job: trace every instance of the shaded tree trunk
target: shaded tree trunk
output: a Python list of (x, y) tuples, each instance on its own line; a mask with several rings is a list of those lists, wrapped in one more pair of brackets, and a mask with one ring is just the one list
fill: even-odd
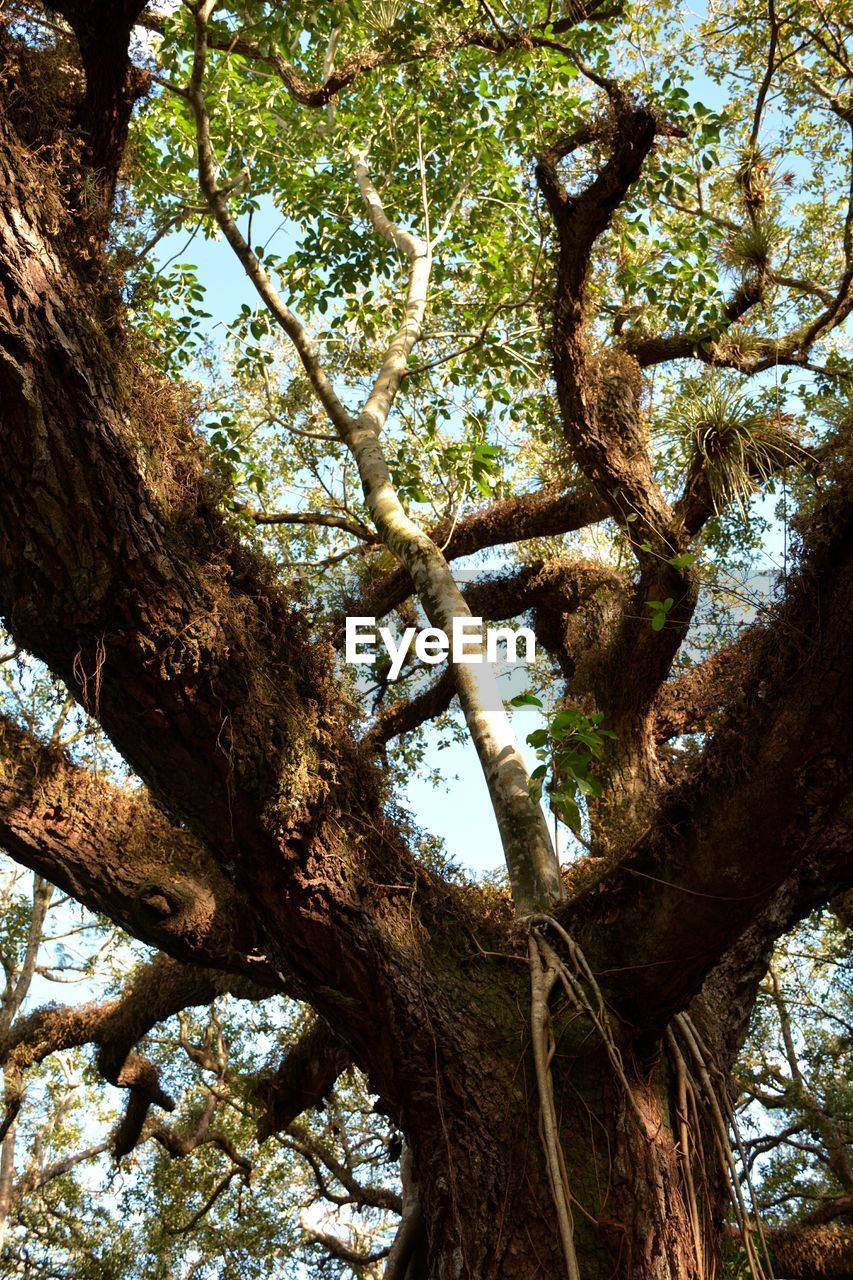
[[(725, 1200), (724, 1183), (708, 1127), (703, 1123), (703, 1146), (689, 1149), (691, 1180), (687, 1182), (676, 1078), (670, 1062), (662, 1055), (646, 1070), (625, 1065), (632, 1098), (616, 1078), (602, 1042), (590, 1023), (555, 1007), (556, 1052), (552, 1065), (560, 1141), (573, 1202), (574, 1239), (581, 1277), (591, 1280), (698, 1280), (717, 1251)], [(425, 1222), (430, 1276), (440, 1280), (463, 1277), (526, 1280), (541, 1276), (561, 1280), (567, 1273), (543, 1154), (536, 1084), (529, 1057), (527, 1027), (519, 1027), (518, 1011), (529, 997), (525, 975), (509, 983), (515, 996), (506, 1002), (505, 1035), (495, 1036), (500, 1026), (483, 1022), (481, 1001), (474, 1002), (466, 1025), (466, 1042), (447, 1058), (448, 1046), (437, 1045), (435, 1091), (425, 1112), (409, 1097), (399, 1118), (409, 1138)], [(698, 1239), (689, 1204), (689, 1185), (697, 1198)], [(495, 989), (508, 978), (494, 971), (489, 980), (493, 1003)], [(424, 1066), (413, 1061), (407, 1067), (414, 1077)]]
[[(567, 1274), (540, 1132), (539, 1101), (530, 1055), (530, 980), (521, 933), (476, 890), (447, 886), (417, 864), (384, 810), (383, 779), (352, 733), (329, 651), (267, 565), (242, 547), (217, 511), (218, 494), (177, 392), (147, 371), (122, 335), (119, 298), (95, 246), (83, 247), (54, 173), (34, 158), (9, 119), (0, 122), (0, 442), (5, 469), (0, 504), (0, 607), (17, 641), (46, 663), (93, 713), (175, 822), (190, 830), (254, 919), (243, 932), (257, 943), (232, 961), (237, 973), (261, 962), (322, 1013), (409, 1140), (425, 1230), (412, 1265), (435, 1280), (554, 1280)], [(662, 1047), (667, 1020), (697, 993), (712, 966), (779, 886), (795, 854), (754, 860), (744, 897), (718, 897), (715, 873), (680, 833), (690, 803), (682, 798), (663, 842), (653, 832), (640, 888), (658, 894), (635, 911), (637, 884), (628, 865), (616, 887), (597, 887), (568, 908), (589, 937), (597, 973), (641, 971), (620, 1005), (626, 1022), (616, 1028), (624, 1080), (589, 1019), (555, 999), (553, 1079), (559, 1143), (572, 1196), (575, 1245), (583, 1280), (699, 1280), (711, 1274), (723, 1208), (723, 1179), (701, 1117), (686, 1151), (680, 1087)], [(170, 857), (158, 849), (112, 890), (108, 910), (124, 920), (145, 909), (181, 918), (196, 947), (163, 931), (160, 946), (204, 965), (208, 917), (191, 884), (176, 905), (159, 878)], [(105, 903), (95, 860), (77, 870), (74, 891), (96, 907)], [(624, 794), (640, 792), (648, 730), (625, 777)], [(672, 657), (652, 653), (649, 703)], [(787, 754), (769, 775), (781, 795), (791, 774)], [(835, 802), (835, 780), (812, 789), (827, 813)], [(122, 73), (117, 129), (123, 128), (130, 90)], [(712, 939), (700, 955), (693, 946), (697, 918)], [(617, 909), (635, 917), (620, 933), (608, 933)], [(622, 800), (632, 832), (649, 818)], [(679, 943), (653, 990), (670, 935)], [(737, 1035), (717, 1057), (725, 1078)], [(99, 156), (115, 155), (116, 138), (98, 140)], [(93, 111), (113, 90), (100, 76)], [(694, 889), (670, 883), (688, 872), (698, 875)], [(62, 826), (61, 805), (40, 817)], [(719, 810), (711, 774), (706, 808)], [(658, 1021), (641, 1026), (649, 1002)]]

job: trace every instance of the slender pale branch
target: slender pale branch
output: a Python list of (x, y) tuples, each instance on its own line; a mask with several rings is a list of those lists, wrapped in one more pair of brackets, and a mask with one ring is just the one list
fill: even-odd
[(380, 371), (359, 417), (356, 438), (349, 442), (358, 463), (357, 443), (362, 432), (372, 432), (378, 435), (384, 427), (406, 370), (408, 357), (420, 339), (426, 307), (432, 260), (431, 250), (427, 241), (401, 229), (387, 217), (379, 195), (370, 177), (364, 152), (353, 155), (354, 171), (371, 224), (378, 235), (392, 245), (408, 262), (408, 279), (404, 319), (387, 348)]
[[(356, 462), (370, 513), (381, 539), (410, 574), (431, 622), (449, 632), (455, 617), (471, 617), (439, 548), (407, 515), (394, 488), (379, 438), (404, 375), (408, 357), (419, 339), (426, 305), (431, 258), (428, 246), (416, 236), (395, 226), (385, 213), (362, 154), (354, 157), (356, 175), (373, 228), (406, 258), (409, 269), (404, 319), (388, 346), (372, 390), (357, 420), (345, 409), (322, 366), (319, 355), (303, 324), (283, 301), (264, 268), (250, 248), (229, 211), (224, 189), (218, 182), (204, 86), (209, 37), (208, 24), (217, 0), (203, 0), (196, 10), (194, 56), (187, 94), (195, 115), (200, 187), (214, 216), (268, 310), (294, 344), (316, 395)], [(542, 809), (531, 797), (527, 772), (491, 669), (483, 661), (457, 665), (457, 684), (463, 711), (482, 766), (499, 827), (517, 909), (523, 914), (554, 902), (562, 896), (558, 864)]]
[(204, 93), (204, 83), (208, 43), (208, 23), (217, 0), (203, 0), (196, 12), (195, 42), (191, 76), (186, 92), (195, 118), (200, 187), (208, 206), (224, 235), (267, 308), (293, 343), (315, 393), (338, 432), (343, 435), (351, 428), (352, 420), (339, 398), (322, 364), (318, 350), (307, 328), (284, 302), (264, 267), (240, 231), (228, 205), (225, 187), (218, 183), (216, 159), (210, 133), (210, 123)]
[[(354, 168), (370, 221), (379, 236), (395, 247), (408, 261), (408, 281), (404, 321), (389, 345), (378, 376), (354, 429), (346, 438), (358, 466), (367, 504), (380, 537), (408, 572), (432, 625), (451, 633), (455, 619), (471, 619), (471, 612), (454, 580), (445, 557), (433, 540), (408, 517), (396, 492), (379, 437), (404, 375), (407, 358), (418, 340), (425, 311), (431, 259), (427, 243), (396, 226), (386, 214), (362, 153), (354, 156)], [(480, 662), (455, 664), (456, 685), (465, 719), (480, 760), (499, 827), (517, 909), (524, 914), (535, 909), (537, 902), (556, 901), (562, 894), (557, 861), (541, 808), (531, 797), (528, 775), (491, 669), (483, 660), (483, 637), (475, 638)]]
[(296, 525), (315, 526), (340, 529), (368, 543), (375, 543), (377, 539), (365, 526), (346, 516), (320, 512), (265, 512), (249, 505), (245, 505), (235, 502), (232, 507), (258, 525)]

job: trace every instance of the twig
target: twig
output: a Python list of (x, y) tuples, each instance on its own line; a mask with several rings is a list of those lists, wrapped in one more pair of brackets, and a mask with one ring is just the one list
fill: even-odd
[(184, 1225), (173, 1227), (164, 1223), (165, 1230), (172, 1235), (178, 1235), (185, 1234), (192, 1230), (210, 1210), (221, 1195), (227, 1190), (235, 1176), (241, 1173), (245, 1180), (245, 1171), (234, 1166), (217, 1184), (212, 1193), (197, 1212)]

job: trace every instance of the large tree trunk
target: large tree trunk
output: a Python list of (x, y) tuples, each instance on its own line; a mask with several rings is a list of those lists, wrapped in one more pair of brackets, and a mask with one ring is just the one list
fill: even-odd
[[(694, 1144), (694, 1124), (684, 1152), (676, 1072), (664, 1053), (645, 1069), (624, 1056), (631, 1098), (616, 1075), (600, 1037), (588, 1020), (558, 1006), (554, 1009), (556, 1050), (552, 1068), (560, 1141), (572, 1198), (574, 1243), (583, 1280), (698, 1280), (717, 1257), (725, 1186), (709, 1129), (702, 1116), (702, 1148)], [(498, 1035), (502, 1019), (484, 1023), (481, 1001), (472, 1002), (465, 1041), (449, 1059), (438, 1044), (429, 1105), (420, 1116), (406, 1107), (401, 1118), (413, 1150), (413, 1168), (425, 1217), (430, 1277), (440, 1280), (463, 1277), (527, 1280), (540, 1276), (560, 1280), (568, 1274), (543, 1153), (537, 1088), (529, 1054), (529, 1036), (518, 1014), (529, 998), (526, 976), (491, 973), (492, 1003), (497, 1012), (496, 991), (501, 984), (515, 995), (504, 1003), (505, 1035)], [(691, 1220), (690, 1187), (695, 1198), (696, 1221)], [(411, 1071), (423, 1071), (423, 1064), (410, 1063)]]
[[(329, 653), (269, 567), (244, 550), (217, 511), (217, 494), (176, 392), (145, 370), (122, 334), (116, 288), (51, 170), (28, 153), (21, 128), (0, 120), (0, 436), (5, 486), (0, 498), (0, 608), (18, 642), (47, 663), (101, 723), (174, 821), (195, 838), (253, 920), (227, 935), (258, 940), (232, 963), (243, 975), (259, 962), (315, 1007), (343, 1041), (407, 1137), (425, 1228), (411, 1271), (439, 1280), (555, 1280), (568, 1274), (540, 1131), (540, 1098), (530, 1050), (530, 977), (522, 932), (483, 895), (439, 882), (416, 863), (385, 813), (382, 780), (352, 733)], [(615, 1028), (610, 1054), (590, 1018), (556, 996), (551, 1004), (556, 1052), (551, 1065), (559, 1144), (573, 1201), (574, 1243), (583, 1280), (698, 1280), (712, 1275), (723, 1205), (723, 1180), (705, 1116), (686, 1118), (678, 1075), (664, 1048), (665, 1023), (686, 1002), (795, 863), (788, 846), (752, 860), (749, 881), (730, 901), (715, 894), (717, 873), (688, 844), (686, 815), (639, 851), (655, 874), (627, 866), (614, 888), (601, 883), (569, 906), (598, 971), (634, 975), (619, 1008), (638, 1025)], [(133, 871), (105, 892), (94, 861), (76, 869), (73, 891), (125, 922), (151, 901), (193, 924), (194, 912), (145, 879), (136, 850)], [(229, 955), (210, 951), (198, 917), (195, 947), (161, 929), (157, 941), (180, 957), (227, 968)], [(790, 794), (788, 756), (768, 776)], [(642, 1011), (652, 1006), (657, 1024), (638, 1036)], [(697, 919), (711, 941), (699, 955), (694, 944)], [(721, 807), (709, 783), (706, 807), (715, 815)], [(732, 1058), (729, 1042), (718, 1060), (724, 1076)], [(634, 921), (611, 931), (616, 909)], [(649, 894), (645, 916), (635, 905), (640, 890)], [(55, 828), (58, 808), (40, 816)], [(797, 840), (798, 858), (812, 833)]]

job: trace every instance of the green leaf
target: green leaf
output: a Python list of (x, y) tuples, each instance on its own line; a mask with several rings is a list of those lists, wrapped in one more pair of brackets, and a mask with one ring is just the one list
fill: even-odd
[(542, 701), (530, 692), (526, 691), (511, 698), (509, 705), (515, 707), (519, 707), (528, 705), (538, 707), (542, 707)]
[(578, 789), (585, 795), (597, 798), (601, 796), (602, 792), (601, 786), (596, 779), (590, 776), (577, 777)]

